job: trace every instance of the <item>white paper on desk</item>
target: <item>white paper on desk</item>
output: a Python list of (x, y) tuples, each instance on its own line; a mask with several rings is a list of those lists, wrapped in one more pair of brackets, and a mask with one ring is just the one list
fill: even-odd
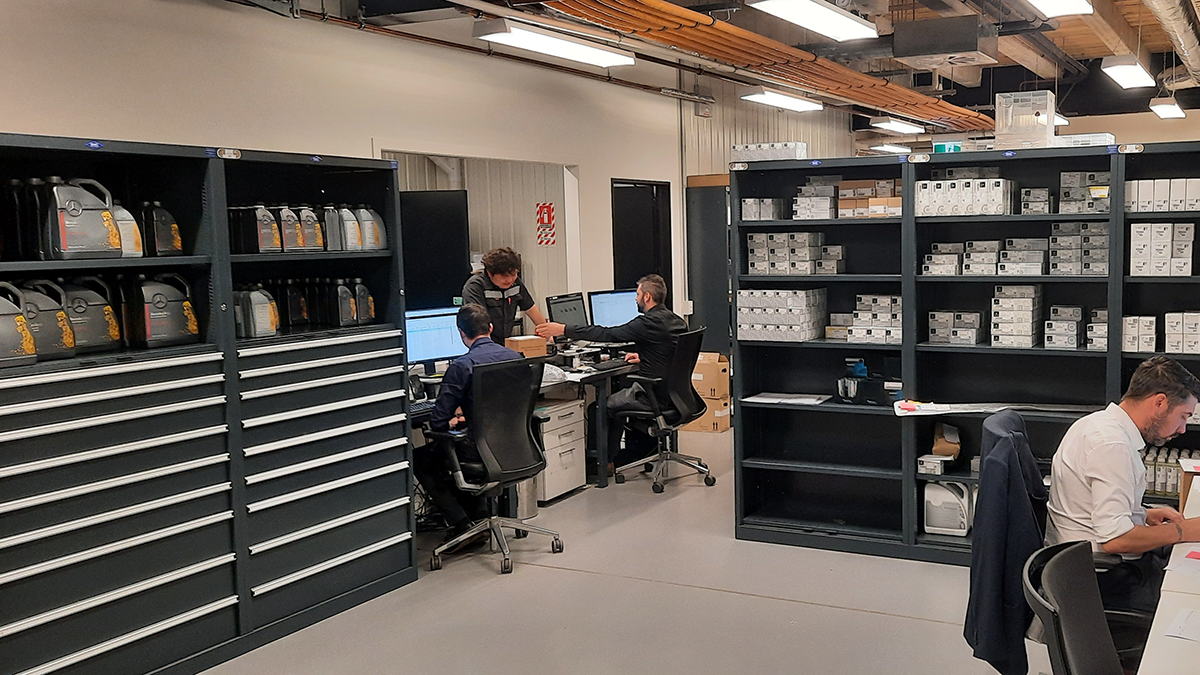
[[(1165, 568), (1169, 571), (1187, 573), (1195, 575), (1200, 575), (1200, 559), (1187, 556), (1194, 551), (1200, 551), (1200, 547), (1193, 546), (1185, 549), (1181, 552), (1177, 559)], [(1176, 545), (1178, 551), (1179, 545)]]
[(1166, 631), (1165, 635), (1169, 637), (1176, 637), (1196, 641), (1200, 641), (1200, 611), (1192, 609), (1182, 609), (1168, 627)]
[(818, 405), (830, 399), (831, 395), (813, 394), (801, 394), (783, 393), (763, 392), (753, 396), (742, 398), (743, 402), (766, 404), (780, 404), (785, 403), (799, 405)]

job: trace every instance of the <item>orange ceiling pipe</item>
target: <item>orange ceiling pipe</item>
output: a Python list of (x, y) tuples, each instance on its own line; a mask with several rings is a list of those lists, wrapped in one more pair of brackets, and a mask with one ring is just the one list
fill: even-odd
[(545, 6), (580, 20), (663, 45), (693, 53), (793, 84), (801, 89), (859, 103), (883, 111), (964, 131), (994, 129), (994, 121), (986, 116), (875, 77), (863, 74), (807, 52), (663, 0), (550, 0)]

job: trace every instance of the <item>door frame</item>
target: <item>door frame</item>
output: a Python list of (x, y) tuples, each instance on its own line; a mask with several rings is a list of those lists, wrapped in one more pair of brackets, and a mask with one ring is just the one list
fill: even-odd
[(612, 178), (610, 182), (610, 212), (613, 217), (612, 228), (613, 274), (614, 288), (616, 284), (616, 276), (615, 261), (617, 252), (615, 210), (616, 191), (620, 186), (635, 187), (649, 187), (655, 189), (656, 226), (659, 231), (658, 240), (654, 242), (656, 249), (656, 258), (665, 268), (662, 275), (667, 285), (667, 298), (664, 304), (670, 308), (677, 294), (674, 288), (675, 265), (674, 256), (675, 250), (672, 218), (671, 185), (670, 181)]

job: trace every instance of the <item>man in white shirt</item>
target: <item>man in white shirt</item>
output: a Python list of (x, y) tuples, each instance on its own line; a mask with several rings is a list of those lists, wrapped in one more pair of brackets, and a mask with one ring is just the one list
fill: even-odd
[(1141, 503), (1146, 487), (1146, 470), (1138, 452), (1148, 445), (1159, 446), (1183, 432), (1200, 396), (1200, 381), (1173, 359), (1157, 355), (1138, 366), (1120, 403), (1080, 419), (1071, 426), (1053, 457), (1046, 537), (1046, 544), (1083, 540), (1091, 541), (1095, 551), (1122, 555), (1128, 563), (1098, 576), (1106, 607), (1154, 612), (1171, 544), (1200, 541), (1200, 518), (1185, 519), (1174, 507), (1144, 508)]

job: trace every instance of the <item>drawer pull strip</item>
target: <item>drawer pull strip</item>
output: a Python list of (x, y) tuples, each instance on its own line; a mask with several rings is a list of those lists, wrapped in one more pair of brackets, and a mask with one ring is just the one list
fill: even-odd
[(247, 504), (247, 513), (254, 513), (338, 489), (344, 487), (408, 469), (410, 465), (408, 461), (403, 461), (396, 464), (382, 467), (362, 473), (270, 498)]
[(402, 423), (406, 420), (406, 414), (398, 414), (377, 419), (339, 427), (244, 448), (244, 455), (248, 457), (287, 448), (328, 439), (378, 427)]
[(89, 527), (179, 504), (231, 490), (232, 483), (223, 483), (133, 505), (119, 509), (14, 535), (0, 539), (0, 550)]
[(243, 427), (247, 429), (311, 416), (399, 398), (403, 398), (405, 394), (404, 389), (387, 392), (329, 403), (321, 405), (287, 411), (243, 420)]
[(227, 462), (231, 459), (229, 453), (224, 453), (163, 467), (84, 484), (73, 487), (31, 496), (7, 502), (0, 503), (0, 514), (6, 513), (119, 487)]
[(401, 437), (311, 460), (281, 467), (276, 469), (246, 476), (245, 481), (247, 485), (251, 485), (322, 467), (379, 452), (407, 444), (408, 438)]
[(226, 511), (136, 536), (78, 552), (0, 574), (0, 585), (37, 575), (125, 550), (233, 519), (233, 511)]
[(135, 642), (237, 604), (238, 598), (236, 594), (142, 628), (25, 671), (16, 675), (45, 675)]
[(411, 539), (412, 535), (409, 531), (401, 534), (353, 551), (252, 588), (252, 595), (257, 596), (337, 567)]
[(355, 382), (366, 379), (402, 373), (406, 370), (404, 365), (386, 368), (314, 380), (247, 391), (241, 394), (241, 400), (249, 400), (281, 394), (289, 393), (350, 382)]
[(192, 440), (225, 434), (228, 430), (228, 425), (221, 425), (147, 439), (66, 455), (39, 460), (0, 468), (0, 478), (35, 472), (142, 450), (165, 446)]
[(88, 403), (142, 395), (219, 383), (224, 381), (224, 374), (155, 383), (124, 388), (100, 391), (84, 394), (31, 401), (23, 403), (0, 406), (0, 416), (19, 414)]
[(42, 426), (23, 428), (0, 433), (0, 444), (13, 441), (127, 421), (225, 404), (226, 396), (218, 396), (129, 411), (55, 423)]
[(397, 329), (365, 333), (359, 335), (334, 337), (258, 347), (243, 348), (238, 350), (238, 357), (242, 358), (330, 346), (377, 340), (401, 336), (404, 331)]
[(402, 355), (404, 350), (400, 348), (388, 349), (308, 361), (304, 361), (240, 371), (239, 379), (249, 379), (332, 366)]
[(249, 547), (250, 554), (255, 555), (327, 531), (340, 527), (407, 505), (412, 501), (409, 497), (403, 497), (382, 504), (321, 523), (277, 537)]
[(0, 379), (0, 390), (56, 383), (60, 382), (174, 367), (179, 367), (222, 360), (225, 356), (220, 352), (174, 358), (155, 359), (125, 364), (75, 369), (61, 372), (49, 373), (4, 379)]
[(233, 552), (227, 554), (111, 591), (5, 625), (0, 627), (0, 639), (19, 632), (26, 630), (91, 609), (212, 569), (235, 562), (236, 556)]

